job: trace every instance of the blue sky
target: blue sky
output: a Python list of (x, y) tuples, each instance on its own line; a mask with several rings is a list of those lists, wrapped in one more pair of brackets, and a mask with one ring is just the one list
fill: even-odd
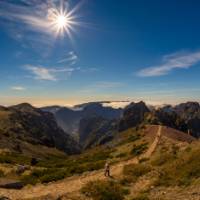
[[(166, 1), (158, 0), (127, 0), (123, 1), (115, 0), (89, 0), (85, 1), (71, 0), (67, 1), (53, 0), (0, 0), (0, 105), (7, 105), (16, 104), (22, 102), (29, 102), (37, 106), (58, 104), (67, 105), (90, 101), (109, 100), (130, 100), (134, 101), (143, 100), (152, 104), (170, 103), (174, 104), (187, 101), (200, 101), (200, 81), (199, 77), (200, 71), (200, 2), (196, 0), (170, 0)], [(59, 9), (62, 4), (67, 13), (71, 11), (71, 20), (66, 32), (58, 33), (53, 29), (49, 29), (49, 14), (52, 8)]]

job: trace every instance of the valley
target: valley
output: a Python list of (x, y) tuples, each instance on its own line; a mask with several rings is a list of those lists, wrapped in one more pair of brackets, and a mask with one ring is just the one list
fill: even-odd
[[(93, 103), (82, 106), (76, 106), (76, 109), (67, 108), (67, 112), (61, 115), (56, 113), (66, 108), (55, 107), (41, 108), (35, 108), (28, 104), (22, 104), (11, 107), (1, 107), (0, 114), (0, 173), (0, 196), (15, 200), (56, 200), (99, 199), (95, 195), (104, 195), (87, 190), (91, 183), (93, 189), (101, 184), (107, 188), (120, 187), (119, 191), (128, 191), (117, 195), (122, 199), (137, 199), (154, 200), (159, 199), (170, 200), (178, 194), (182, 200), (190, 199), (199, 200), (200, 179), (199, 156), (200, 151), (199, 136), (199, 128), (192, 120), (199, 121), (200, 106), (191, 102), (174, 107), (150, 108), (144, 102), (132, 103), (122, 109), (117, 109), (110, 107), (104, 107), (100, 102)], [(6, 185), (9, 179), (22, 184), (21, 189), (8, 189)], [(104, 166), (107, 161), (111, 166), (111, 178), (104, 177)], [(26, 166), (23, 171), (18, 173), (17, 171), (20, 166)], [(68, 131), (73, 129), (72, 133), (66, 131), (66, 126)], [(110, 195), (115, 195), (112, 189)], [(31, 164), (34, 158), (36, 163)], [(182, 170), (176, 170), (182, 166)], [(65, 123), (65, 128), (61, 125)], [(75, 117), (70, 118), (71, 114)], [(58, 122), (62, 119), (62, 123)]]

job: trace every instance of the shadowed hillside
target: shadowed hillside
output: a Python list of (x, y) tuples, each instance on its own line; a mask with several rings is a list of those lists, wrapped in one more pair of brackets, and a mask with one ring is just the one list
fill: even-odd
[(69, 154), (78, 152), (79, 148), (76, 142), (60, 128), (57, 125), (53, 115), (51, 113), (45, 112), (39, 109), (35, 108), (28, 104), (19, 104), (21, 105), (13, 106), (8, 108), (0, 107), (0, 147), (4, 149), (4, 148), (12, 150), (18, 152), (23, 152), (23, 146), (28, 144), (33, 145), (43, 145), (50, 148), (56, 148)]

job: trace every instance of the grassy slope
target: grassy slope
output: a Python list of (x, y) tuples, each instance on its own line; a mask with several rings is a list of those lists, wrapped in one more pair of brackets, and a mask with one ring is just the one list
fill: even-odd
[[(190, 144), (184, 141), (172, 133), (172, 129), (164, 129), (164, 133), (162, 136), (156, 151), (150, 159), (146, 160), (142, 160), (140, 164), (137, 164), (125, 166), (123, 174), (120, 180), (117, 180), (117, 185), (110, 183), (98, 181), (102, 186), (102, 193), (93, 192), (96, 195), (103, 195), (108, 192), (108, 198), (113, 191), (109, 187), (116, 188), (122, 192), (120, 194), (122, 200), (125, 197), (130, 200), (137, 200), (141, 199), (145, 200), (152, 199), (152, 200), (157, 199), (167, 200), (172, 199), (178, 194), (180, 194), (181, 200), (185, 200), (190, 198), (192, 194), (189, 194), (189, 189), (198, 195), (198, 190), (200, 185), (199, 174), (200, 166), (199, 162), (200, 146), (200, 142), (194, 142)], [(155, 135), (156, 126), (150, 126), (145, 129), (130, 129), (118, 134), (113, 142), (105, 147), (101, 147), (90, 150), (80, 155), (69, 157), (55, 157), (43, 158), (33, 170), (31, 174), (27, 176), (25, 181), (36, 182), (47, 182), (64, 178), (65, 176), (69, 176), (86, 171), (92, 171), (103, 167), (106, 160), (114, 163), (119, 161), (126, 160), (135, 156), (133, 149), (141, 147), (142, 144), (148, 143), (151, 144)], [(74, 199), (81, 199), (81, 197), (86, 200), (88, 195), (84, 196), (81, 195)], [(97, 182), (94, 185), (94, 191), (99, 187)], [(83, 191), (87, 193), (87, 184)], [(93, 189), (90, 184), (88, 187), (90, 191)], [(171, 132), (169, 138), (166, 130)], [(194, 200), (198, 199), (194, 194)], [(99, 196), (93, 198), (96, 199), (100, 198)], [(129, 194), (126, 192), (128, 188)]]
[[(79, 174), (87, 171), (91, 171), (100, 169), (104, 167), (106, 161), (113, 163), (115, 163), (123, 160), (127, 160), (137, 155), (133, 152), (137, 150), (137, 154), (140, 154), (144, 151), (143, 146), (152, 140), (149, 136), (145, 135), (144, 130), (129, 129), (127, 131), (119, 133), (116, 137), (116, 139), (107, 145), (88, 150), (83, 153), (79, 155), (70, 156), (66, 156), (54, 149), (52, 149), (47, 153), (48, 148), (41, 151), (42, 147), (34, 146), (31, 148), (37, 158), (39, 157), (39, 161), (37, 165), (31, 168), (31, 170), (25, 173), (14, 177), (22, 180), (26, 183), (34, 184), (38, 182), (49, 182), (58, 180), (75, 174)], [(9, 167), (11, 169), (15, 168), (19, 164), (23, 164), (30, 165), (31, 153), (29, 157), (29, 155), (23, 156), (17, 153), (4, 153), (0, 155), (0, 161), (2, 168)], [(37, 149), (42, 152), (39, 153), (35, 152)]]
[(158, 147), (156, 151), (153, 155), (150, 160), (145, 161), (137, 165), (132, 165), (124, 167), (124, 177), (122, 180), (122, 184), (128, 186), (131, 192), (127, 199), (143, 200), (147, 200), (149, 199), (154, 200), (158, 199), (167, 200), (175, 199), (186, 200), (192, 198), (195, 200), (199, 200), (200, 196), (198, 192), (200, 189), (200, 157), (197, 155), (200, 155), (200, 141), (195, 141), (190, 144), (177, 137), (181, 140), (177, 140), (171, 131), (168, 138), (167, 135), (166, 130), (164, 130), (164, 134), (161, 139)]
[[(186, 200), (191, 199), (196, 200), (200, 200), (200, 156), (200, 142), (193, 139), (182, 133), (170, 128), (163, 127), (163, 132), (158, 147), (149, 160), (143, 160), (138, 164), (132, 164), (124, 166), (123, 177), (118, 181), (113, 183), (109, 181), (101, 181), (98, 183), (90, 183), (84, 187), (82, 191), (85, 195), (94, 199), (109, 199), (110, 196), (118, 195), (118, 199), (139, 200), (173, 200), (171, 199)], [(154, 127), (145, 130), (146, 134), (152, 136)], [(115, 183), (119, 190), (115, 192), (113, 188)], [(130, 192), (123, 193), (123, 189)], [(126, 142), (124, 146), (129, 145)], [(120, 146), (121, 150), (125, 149)], [(124, 134), (128, 134), (129, 130)], [(100, 185), (102, 189), (98, 189)], [(108, 185), (112, 185), (109, 188)]]

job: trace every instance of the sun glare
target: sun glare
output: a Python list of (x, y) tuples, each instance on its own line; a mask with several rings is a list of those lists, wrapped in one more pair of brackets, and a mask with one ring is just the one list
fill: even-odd
[(59, 35), (65, 35), (63, 34), (67, 33), (69, 37), (70, 36), (70, 32), (73, 30), (73, 26), (78, 24), (78, 23), (74, 21), (75, 17), (72, 11), (68, 11), (62, 7), (60, 8), (50, 8), (48, 12), (48, 20), (50, 25), (50, 29), (54, 32), (56, 36)]
[(61, 29), (67, 26), (68, 25), (68, 21), (66, 16), (62, 15), (58, 15), (56, 21), (58, 28), (62, 28)]

